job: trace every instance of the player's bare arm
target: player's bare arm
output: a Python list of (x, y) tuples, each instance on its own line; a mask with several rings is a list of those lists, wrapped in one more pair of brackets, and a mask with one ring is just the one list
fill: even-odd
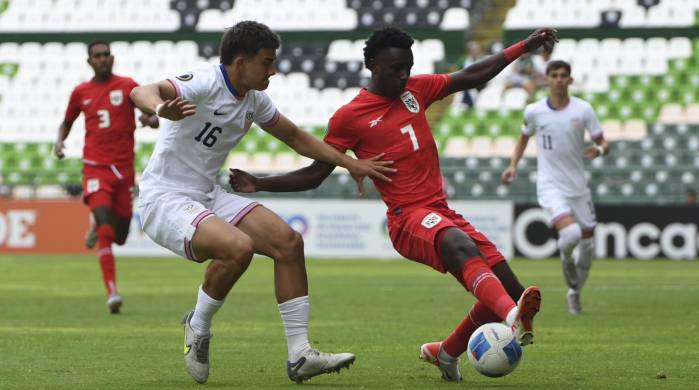
[(584, 153), (585, 157), (591, 160), (601, 156), (606, 156), (609, 152), (609, 144), (603, 136), (601, 136), (594, 140), (595, 145), (589, 147), (585, 149)]
[(129, 95), (131, 99), (138, 108), (145, 113), (149, 114), (153, 114), (163, 118), (175, 121), (181, 120), (196, 113), (196, 105), (178, 96), (174, 86), (167, 79), (162, 81), (134, 88)]
[(54, 146), (54, 154), (56, 158), (61, 159), (65, 157), (64, 151), (65, 147), (64, 141), (68, 136), (71, 130), (73, 123), (65, 120), (60, 124), (58, 131), (58, 135), (57, 140)]
[[(249, 193), (261, 191), (276, 192), (295, 192), (304, 191), (316, 188), (330, 175), (335, 168), (335, 166), (331, 164), (316, 160), (309, 166), (281, 175), (276, 176), (258, 177), (252, 175), (240, 169), (230, 169), (229, 183), (235, 192)], [(378, 159), (377, 155), (374, 159)]]
[(552, 28), (542, 28), (536, 30), (526, 39), (508, 48), (504, 51), (487, 57), (482, 60), (476, 62), (465, 68), (450, 74), (451, 82), (445, 96), (459, 91), (475, 88), (489, 81), (504, 69), (511, 62), (525, 52), (532, 51), (542, 46), (550, 50), (558, 40), (557, 35), (557, 30)]
[(366, 176), (370, 176), (385, 181), (392, 181), (384, 174), (389, 174), (396, 171), (388, 166), (393, 165), (393, 161), (381, 161), (377, 159), (370, 159), (362, 160), (354, 159), (340, 152), (331, 146), (317, 139), (310, 134), (301, 130), (287, 118), (282, 114), (279, 119), (274, 125), (263, 128), (268, 132), (285, 143), (290, 147), (300, 154), (316, 160), (324, 161), (334, 165), (342, 166), (349, 170), (352, 175), (361, 187), (361, 179)]
[(515, 147), (511, 161), (509, 165), (503, 172), (501, 176), (501, 181), (507, 185), (513, 182), (516, 177), (516, 169), (518, 164), (521, 159), (529, 141), (529, 136), (524, 134), (520, 134), (520, 137)]

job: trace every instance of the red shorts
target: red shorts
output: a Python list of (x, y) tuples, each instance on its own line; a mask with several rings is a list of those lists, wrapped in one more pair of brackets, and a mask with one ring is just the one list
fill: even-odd
[(429, 266), (442, 273), (446, 272), (442, 263), (437, 240), (438, 234), (446, 228), (455, 227), (466, 233), (476, 244), (486, 262), (491, 268), (496, 264), (506, 259), (492, 242), (459, 214), (445, 206), (415, 208), (398, 215), (389, 215), (388, 223), (389, 234), (394, 247), (405, 258), (416, 261)]
[(132, 215), (133, 190), (134, 182), (134, 173), (133, 169), (118, 168), (113, 165), (102, 165), (96, 166), (85, 164), (83, 170), (83, 201), (92, 209), (102, 206), (106, 206), (110, 208), (118, 218), (129, 219)]

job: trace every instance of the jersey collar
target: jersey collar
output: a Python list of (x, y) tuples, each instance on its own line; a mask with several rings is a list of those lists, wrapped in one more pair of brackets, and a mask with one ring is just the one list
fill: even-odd
[(239, 94), (233, 85), (227, 74), (224, 64), (220, 64), (219, 67), (223, 76), (225, 82), (228, 89), (231, 93), (236, 99), (240, 100), (244, 98), (244, 96), (240, 96)]

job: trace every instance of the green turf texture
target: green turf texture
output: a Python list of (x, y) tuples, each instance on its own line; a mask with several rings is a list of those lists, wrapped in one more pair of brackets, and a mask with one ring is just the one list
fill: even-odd
[[(310, 339), (322, 351), (353, 351), (358, 359), (349, 371), (316, 377), (302, 386), (318, 389), (348, 388), (395, 389), (517, 388), (526, 389), (695, 389), (699, 380), (699, 338), (698, 331), (699, 262), (647, 261), (596, 261), (583, 296), (584, 314), (574, 317), (567, 314), (559, 262), (514, 260), (512, 266), (525, 284), (538, 284), (543, 292), (543, 308), (535, 323), (535, 344), (525, 348), (520, 366), (508, 377), (493, 379), (476, 374), (464, 357), (461, 364), (464, 382), (457, 384), (441, 382), (437, 369), (418, 360), (419, 345), (446, 337), (474, 301), (453, 279), (409, 261), (362, 261), (308, 260), (311, 295)], [(122, 315), (108, 315), (97, 261), (90, 257), (0, 256), (0, 389), (146, 389), (297, 388), (285, 375), (286, 344), (272, 288), (272, 268), (270, 260), (257, 257), (214, 320), (210, 381), (202, 388), (185, 373), (182, 357), (182, 329), (178, 320), (193, 305), (205, 266), (178, 259), (118, 259), (118, 281), (124, 300)]]

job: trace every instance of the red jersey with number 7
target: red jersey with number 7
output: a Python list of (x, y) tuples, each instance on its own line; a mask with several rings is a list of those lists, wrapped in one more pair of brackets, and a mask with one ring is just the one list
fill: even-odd
[(129, 98), (130, 91), (138, 85), (132, 78), (113, 75), (106, 83), (99, 83), (92, 80), (79, 85), (73, 90), (65, 116), (65, 121), (72, 123), (82, 111), (85, 116), (85, 126), (86, 132), (83, 153), (83, 159), (86, 164), (95, 165), (114, 165), (133, 168), (134, 154), (135, 106)]
[(330, 120), (325, 141), (341, 151), (352, 150), (358, 158), (369, 158), (385, 152), (384, 160), (393, 160), (396, 173), (391, 176), (392, 182), (373, 180), (390, 212), (417, 206), (423, 206), (445, 201), (437, 148), (425, 115), (425, 110), (435, 101), (443, 97), (450, 83), (450, 78), (447, 74), (414, 76), (409, 79), (405, 89), (399, 98), (393, 99), (374, 94), (364, 89), (349, 103), (338, 110)]

